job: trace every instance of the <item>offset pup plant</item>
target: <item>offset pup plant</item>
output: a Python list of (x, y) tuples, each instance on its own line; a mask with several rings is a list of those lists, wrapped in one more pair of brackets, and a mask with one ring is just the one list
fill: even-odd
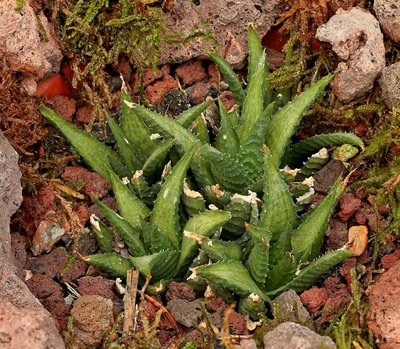
[[(133, 266), (154, 283), (174, 279), (206, 279), (213, 287), (228, 290), (242, 297), (241, 309), (257, 317), (264, 302), (289, 288), (300, 291), (310, 287), (336, 265), (356, 253), (351, 248), (352, 241), (343, 248), (320, 256), (324, 234), (330, 217), (348, 181), (338, 179), (325, 199), (312, 211), (299, 218), (298, 211), (302, 209), (304, 200), (312, 194), (311, 176), (327, 159), (327, 151), (321, 148), (347, 144), (363, 148), (363, 142), (353, 134), (338, 133), (315, 136), (292, 145), (291, 140), (303, 115), (332, 79), (331, 75), (324, 77), (285, 105), (278, 108), (275, 102), (279, 95), (275, 95), (268, 84), (268, 70), (259, 37), (253, 28), (249, 26), (248, 35), (249, 53), (247, 90), (243, 89), (241, 82), (227, 62), (215, 53), (210, 55), (227, 81), (237, 103), (235, 110), (227, 111), (219, 100), (221, 124), (213, 145), (209, 141), (206, 127), (201, 114), (212, 102), (207, 101), (184, 112), (174, 120), (133, 103), (126, 89), (122, 91), (120, 108), (121, 118), (119, 126), (112, 118), (107, 119), (118, 145), (118, 153), (70, 124), (46, 107), (41, 107), (42, 114), (60, 130), (78, 151), (89, 166), (111, 182), (119, 210), (118, 214), (96, 200), (116, 232), (121, 236), (132, 255), (129, 259), (124, 259), (112, 250), (113, 232), (94, 216), (90, 219), (97, 234), (103, 254), (85, 257), (88, 262), (116, 276), (125, 276), (126, 271)], [(169, 159), (174, 163), (171, 171)]]

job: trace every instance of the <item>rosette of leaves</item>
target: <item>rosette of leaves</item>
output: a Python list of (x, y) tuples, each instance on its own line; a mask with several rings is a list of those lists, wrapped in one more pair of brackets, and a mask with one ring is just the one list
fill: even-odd
[[(173, 278), (182, 278), (196, 255), (192, 265), (193, 277), (200, 276), (216, 287), (230, 291), (242, 297), (242, 308), (249, 310), (259, 307), (255, 300), (263, 302), (289, 288), (300, 291), (314, 284), (333, 267), (354, 253), (348, 247), (319, 256), (328, 221), (347, 183), (338, 179), (325, 199), (314, 210), (301, 217), (297, 216), (299, 208), (294, 202), (294, 196), (300, 196), (305, 192), (290, 190), (287, 182), (301, 182), (328, 160), (318, 155), (320, 149), (348, 143), (363, 149), (363, 142), (353, 134), (339, 133), (318, 135), (291, 145), (291, 138), (296, 131), (303, 115), (332, 79), (331, 75), (324, 77), (286, 104), (270, 88), (267, 77), (269, 73), (260, 40), (254, 29), (249, 27), (248, 35), (249, 53), (247, 89), (244, 89), (239, 79), (225, 60), (216, 54), (210, 55), (227, 81), (237, 103), (235, 110), (227, 111), (219, 100), (221, 122), (214, 144), (210, 143), (205, 122), (201, 115), (211, 102), (205, 102), (184, 112), (174, 120), (132, 102), (126, 91), (122, 90), (120, 111), (121, 115), (120, 125), (110, 118), (109, 123), (118, 145), (118, 153), (69, 124), (47, 108), (41, 107), (42, 114), (59, 129), (77, 149), (87, 164), (111, 182), (118, 204), (120, 216), (103, 206), (108, 219), (130, 249), (133, 255), (128, 262), (113, 254), (114, 258), (128, 267), (132, 265), (154, 281)], [(171, 173), (163, 180), (162, 169), (168, 158), (175, 163)], [(93, 263), (102, 257), (89, 256), (89, 262)], [(104, 232), (103, 225), (96, 221), (100, 231)], [(188, 168), (192, 174), (185, 183)], [(217, 231), (223, 226), (222, 235)]]
[[(144, 125), (140, 117), (124, 104), (131, 99), (125, 90), (121, 97), (121, 121), (119, 126), (111, 117), (107, 119), (117, 143), (118, 153), (89, 134), (71, 125), (53, 111), (43, 106), (41, 111), (45, 118), (55, 125), (76, 149), (87, 164), (111, 183), (117, 201), (119, 214), (115, 212), (97, 199), (93, 198), (103, 212), (112, 227), (106, 226), (93, 214), (90, 221), (97, 235), (100, 247), (103, 253), (84, 257), (86, 261), (114, 276), (125, 277), (128, 269), (135, 267), (146, 277), (151, 278), (152, 282), (171, 279), (186, 270), (196, 253), (196, 243), (184, 235), (185, 230), (203, 236), (210, 236), (231, 218), (228, 211), (202, 209), (191, 215), (181, 214), (180, 209), (181, 196), (184, 186), (184, 180), (194, 153), (198, 147), (196, 143), (181, 157), (171, 169), (169, 164), (164, 166), (168, 159), (168, 155), (174, 142), (169, 140), (162, 140)], [(125, 259), (113, 250), (114, 233), (118, 234), (123, 240), (131, 255), (130, 259)], [(208, 101), (183, 113), (180, 117), (198, 117), (202, 111), (210, 105)]]

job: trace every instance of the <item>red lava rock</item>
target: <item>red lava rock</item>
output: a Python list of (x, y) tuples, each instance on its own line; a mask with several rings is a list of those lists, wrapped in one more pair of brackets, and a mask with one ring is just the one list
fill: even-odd
[(399, 259), (400, 261), (400, 248), (397, 248), (393, 253), (385, 255), (381, 259), (382, 268), (386, 270), (386, 271), (390, 269), (396, 264)]
[(51, 277), (60, 277), (63, 269), (66, 265), (68, 261), (68, 255), (66, 251), (63, 247), (54, 248), (50, 253), (42, 255), (38, 257), (33, 257), (28, 260), (27, 267), (30, 268), (33, 274), (45, 274)]
[(351, 217), (360, 209), (361, 205), (361, 200), (357, 198), (351, 193), (345, 193), (342, 197), (340, 201), (340, 212), (336, 215), (343, 221), (347, 221)]
[(209, 76), (208, 81), (208, 83), (212, 84), (217, 87), (218, 83), (219, 83), (220, 77), (219, 72), (215, 64), (213, 62), (209, 64), (207, 71)]
[(81, 295), (98, 295), (111, 300), (115, 300), (116, 296), (112, 290), (114, 283), (114, 281), (106, 279), (100, 276), (94, 277), (90, 276), (86, 276), (79, 279), (78, 284), (79, 284), (78, 291)]
[(83, 124), (87, 124), (90, 122), (92, 115), (93, 110), (92, 106), (86, 104), (78, 108), (75, 118), (76, 118), (76, 120)]
[(327, 249), (331, 250), (335, 250), (342, 247), (347, 243), (348, 237), (348, 230), (347, 223), (343, 222), (337, 218), (333, 218), (329, 223), (329, 227), (326, 234), (327, 238), (326, 242), (327, 246)]
[(355, 197), (359, 199), (365, 199), (367, 196), (366, 188), (364, 187), (360, 187), (355, 190)]
[[(104, 214), (100, 208), (95, 204), (92, 204), (88, 209), (89, 218), (92, 214), (95, 214), (100, 220), (104, 220), (105, 218)], [(113, 197), (107, 197), (100, 201), (104, 204), (115, 211), (118, 209), (117, 202), (116, 204), (116, 199)]]
[(65, 271), (63, 270), (60, 278), (61, 282), (65, 283), (66, 282), (72, 282), (76, 280), (85, 274), (87, 267), (86, 263), (83, 263), (85, 262), (78, 260), (76, 260), (71, 263), (71, 265), (68, 265)]
[(27, 259), (27, 254), (26, 249), (28, 246), (29, 242), (26, 236), (22, 235), (18, 233), (12, 233), (11, 236), (11, 256), (13, 257), (14, 263), (18, 270), (18, 274), (21, 276), (24, 275), (23, 269), (24, 269)]
[(325, 287), (327, 291), (328, 295), (328, 297), (332, 297), (333, 296), (342, 289), (346, 289), (347, 288), (346, 285), (341, 282), (339, 277), (335, 277), (331, 276), (327, 278), (326, 278), (323, 283), (323, 287)]
[(125, 59), (120, 59), (118, 62), (116, 69), (122, 76), (125, 82), (128, 82), (132, 74), (132, 69), (129, 62)]
[(232, 109), (236, 103), (235, 99), (232, 92), (230, 91), (223, 91), (220, 95), (219, 97), (224, 105), (224, 106), (226, 109), (228, 111)]
[(244, 335), (248, 334), (247, 325), (246, 327), (246, 322), (243, 316), (235, 311), (232, 311), (229, 316), (229, 325), (231, 334), (238, 335)]
[(51, 313), (53, 318), (55, 319), (59, 329), (65, 330), (67, 323), (67, 319), (69, 315), (70, 308), (65, 302), (63, 296), (63, 292), (61, 286), (56, 282), (48, 275), (42, 275), (36, 274), (26, 281), (26, 284), (30, 290), (40, 301), (47, 310)]
[(50, 275), (46, 274), (35, 274), (25, 282), (28, 287), (33, 294), (39, 299), (43, 299), (47, 298), (53, 294), (62, 293), (62, 289), (60, 285), (55, 281), (53, 279)]
[(322, 310), (322, 315), (317, 321), (317, 325), (321, 325), (326, 322), (331, 320), (337, 316), (338, 312), (347, 306), (351, 300), (351, 296), (349, 292), (346, 288), (342, 288), (328, 298)]
[(172, 341), (174, 341), (176, 336), (180, 334), (179, 333), (178, 331), (174, 331), (164, 330), (162, 329), (158, 332), (157, 337), (160, 343), (161, 348), (168, 348), (171, 343), (172, 345)]
[(353, 130), (356, 135), (360, 137), (365, 136), (368, 131), (369, 128), (366, 122), (362, 121), (357, 121), (353, 127)]
[(87, 222), (89, 219), (89, 215), (88, 210), (85, 205), (80, 204), (78, 204), (74, 206), (73, 210), (77, 215), (82, 226), (85, 226)]
[(209, 94), (211, 86), (209, 83), (199, 82), (198, 82), (186, 89), (187, 96), (189, 101), (192, 105), (196, 105), (204, 101)]
[(369, 301), (371, 305), (366, 318), (369, 329), (377, 336), (380, 341), (380, 348), (400, 348), (400, 314), (398, 305), (400, 304), (400, 263), (398, 262), (386, 272), (377, 278), (376, 282), (368, 288), (367, 293)]
[(188, 86), (192, 85), (197, 82), (199, 82), (205, 79), (207, 75), (202, 61), (197, 59), (193, 59), (183, 63), (176, 70), (176, 75), (182, 80), (183, 84)]
[(339, 271), (341, 275), (345, 278), (348, 286), (350, 287), (351, 283), (351, 276), (350, 271), (356, 266), (357, 262), (357, 258), (353, 257), (346, 260), (340, 268)]
[(312, 288), (305, 291), (300, 295), (300, 299), (303, 304), (307, 309), (311, 315), (315, 314), (318, 310), (322, 309), (322, 308), (325, 304), (328, 298), (328, 294), (326, 289), (324, 287), (320, 288), (313, 286)]
[(23, 227), (30, 236), (33, 235), (39, 223), (38, 217), (43, 217), (47, 212), (56, 210), (56, 194), (54, 188), (50, 185), (39, 188), (36, 194), (32, 196), (25, 196), (22, 205), (21, 204), (23, 214), (20, 220), (21, 227)]
[(168, 286), (168, 288), (165, 295), (167, 301), (169, 301), (172, 299), (182, 299), (190, 301), (194, 301), (196, 299), (196, 295), (194, 290), (191, 286), (187, 284), (182, 282), (180, 283), (173, 281), (171, 281)]
[(385, 229), (387, 227), (388, 223), (379, 213), (372, 212), (366, 215), (367, 218), (368, 226), (373, 232), (377, 232), (377, 231)]
[(76, 166), (69, 166), (64, 169), (64, 171), (61, 175), (62, 179), (74, 182), (82, 181), (86, 183), (82, 189), (83, 194), (90, 196), (92, 194), (99, 198), (101, 198), (105, 196), (111, 188), (111, 185), (96, 172), (92, 172), (82, 167)]
[(361, 225), (365, 225), (367, 221), (367, 216), (365, 212), (364, 212), (362, 208), (361, 211), (356, 212), (354, 216), (354, 219), (357, 224)]
[(145, 96), (150, 102), (154, 104), (162, 102), (162, 100), (167, 92), (171, 91), (173, 89), (179, 89), (179, 85), (177, 81), (172, 77), (168, 75), (166, 76), (165, 76), (163, 80), (158, 81), (153, 84), (146, 87), (144, 92)]
[(66, 330), (71, 307), (66, 304), (62, 294), (58, 293), (52, 295), (45, 299), (42, 299), (41, 302), (46, 309), (50, 312), (53, 318), (56, 322), (57, 327), (61, 330)]
[[(158, 69), (155, 70), (155, 71), (151, 68), (145, 68), (144, 70), (143, 83), (143, 87), (146, 87), (151, 84), (155, 81), (161, 79), (164, 75), (162, 70)], [(139, 75), (137, 71), (131, 76), (132, 82), (133, 90), (136, 91), (140, 85)], [(165, 74), (169, 76), (169, 73)]]
[(70, 97), (64, 96), (54, 96), (51, 100), (50, 102), (52, 109), (58, 113), (62, 118), (70, 122), (72, 122), (76, 109), (76, 103), (75, 99)]
[(228, 306), (228, 304), (220, 297), (216, 297), (212, 299), (206, 299), (205, 308), (206, 306), (207, 311), (209, 311), (211, 313), (217, 312), (219, 310), (225, 310)]
[(265, 48), (265, 49), (268, 66), (270, 70), (276, 70), (283, 66), (285, 59), (285, 54), (282, 52), (269, 47)]

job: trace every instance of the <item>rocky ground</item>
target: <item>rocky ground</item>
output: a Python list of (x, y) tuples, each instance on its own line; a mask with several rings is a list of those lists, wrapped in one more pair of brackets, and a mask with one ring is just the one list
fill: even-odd
[[(56, 39), (41, 42), (35, 15), (46, 7), (38, 1), (24, 4), (24, 15), (14, 10), (14, 1), (8, 0), (0, 3), (0, 48), (2, 58), (0, 84), (1, 139), (0, 144), (0, 348), (64, 348), (87, 348), (108, 347), (120, 335), (123, 325), (121, 318), (124, 305), (121, 283), (90, 267), (76, 256), (95, 253), (98, 249), (96, 238), (90, 227), (89, 216), (94, 213), (102, 219), (102, 213), (89, 199), (93, 193), (111, 208), (116, 208), (116, 201), (110, 194), (111, 186), (97, 174), (86, 169), (66, 142), (35, 111), (42, 102), (53, 108), (64, 118), (82, 128), (92, 122), (92, 108), (71, 85), (72, 70)], [(400, 282), (400, 250), (397, 231), (393, 227), (393, 202), (378, 202), (378, 196), (365, 186), (355, 186), (356, 181), (366, 178), (375, 160), (358, 157), (353, 160), (356, 169), (353, 184), (342, 198), (326, 234), (325, 250), (341, 248), (346, 242), (349, 227), (358, 226), (367, 228), (370, 241), (363, 255), (349, 260), (322, 282), (299, 295), (289, 290), (278, 297), (270, 308), (270, 322), (262, 327), (263, 331), (215, 294), (197, 295), (189, 285), (171, 281), (163, 298), (142, 297), (135, 335), (124, 339), (128, 347), (183, 347), (188, 340), (196, 341), (205, 347), (213, 345), (246, 348), (320, 348), (400, 348), (399, 312)], [(400, 108), (400, 63), (397, 55), (400, 42), (400, 7), (396, 0), (376, 0), (372, 3), (356, 1), (320, 1), (326, 14), (315, 33), (314, 45), (327, 49), (337, 63), (338, 72), (331, 85), (331, 93), (341, 106), (357, 106), (358, 101), (374, 100), (365, 109), (384, 99), (386, 116), (399, 117), (391, 108)], [(134, 94), (143, 88), (144, 97), (158, 111), (172, 116), (211, 97), (220, 96), (227, 108), (235, 105), (233, 95), (221, 80), (216, 68), (203, 54), (213, 46), (199, 37), (187, 45), (171, 46), (162, 50), (158, 69), (145, 69), (141, 86), (136, 68), (123, 59), (114, 65), (115, 75), (108, 83), (113, 84), (113, 110), (117, 113), (120, 82), (118, 75), (122, 76)], [(271, 68), (282, 66), (284, 58), (276, 32), (275, 24), (281, 14), (290, 12), (290, 7), (285, 1), (259, 2), (255, 0), (225, 1), (203, 1), (195, 9), (184, 2), (174, 2), (174, 10), (166, 13), (168, 26), (182, 31), (201, 16), (207, 21), (226, 58), (240, 71), (246, 64), (246, 26), (251, 21), (263, 37)], [(322, 120), (321, 127), (346, 129), (355, 132), (368, 144), (373, 138), (374, 126), (385, 127), (377, 118), (384, 114), (370, 112), (356, 119)], [(316, 175), (314, 203), (319, 201), (343, 169), (342, 162), (331, 160)], [(104, 138), (100, 124), (94, 123), (91, 133)], [(385, 156), (395, 158), (398, 153), (398, 145), (394, 144)], [(299, 134), (310, 132), (316, 127), (311, 120)], [(391, 176), (395, 187), (399, 178)], [(296, 7), (307, 2), (295, 1)], [(42, 23), (49, 23), (43, 13)], [(51, 24), (45, 29), (52, 33)], [(23, 191), (20, 185), (21, 170)]]

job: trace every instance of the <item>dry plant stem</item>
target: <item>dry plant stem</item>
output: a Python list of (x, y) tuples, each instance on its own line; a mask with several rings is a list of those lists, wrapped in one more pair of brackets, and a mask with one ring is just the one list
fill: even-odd
[(146, 294), (144, 294), (145, 299), (147, 300), (156, 306), (159, 307), (162, 312), (162, 314), (163, 312), (176, 330), (180, 330), (179, 329), (175, 320), (173, 317), (169, 312), (166, 307), (165, 307), (159, 302), (150, 296)]
[(221, 338), (221, 340), (225, 348), (229, 349), (233, 349), (234, 347), (230, 333), (229, 318), (232, 312), (235, 305), (233, 303), (230, 307), (225, 310), (223, 323), (220, 334)]
[(139, 274), (139, 271), (132, 268), (127, 273), (126, 292), (124, 296), (124, 313), (123, 336), (129, 335), (130, 331), (134, 328), (134, 320), (136, 300)]

